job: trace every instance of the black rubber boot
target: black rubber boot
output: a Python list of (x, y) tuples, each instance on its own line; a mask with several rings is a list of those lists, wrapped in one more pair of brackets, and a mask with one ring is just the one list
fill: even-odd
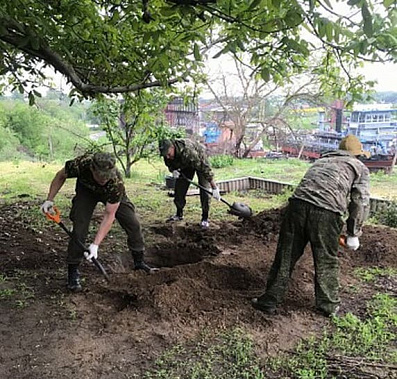
[(154, 269), (148, 265), (142, 260), (143, 261), (135, 261), (134, 264), (134, 270), (143, 270), (147, 273), (149, 273)]
[(181, 221), (183, 220), (183, 216), (173, 215), (174, 216), (170, 216), (166, 221), (167, 222), (172, 222)]
[(326, 310), (318, 308), (317, 307), (317, 311), (321, 314), (326, 317), (331, 318), (335, 317), (340, 316), (340, 307), (338, 306), (336, 306), (333, 311)]
[(78, 269), (79, 265), (77, 264), (69, 264), (68, 267), (68, 289), (73, 292), (79, 292), (83, 289), (82, 288), (80, 281), (80, 274)]
[(262, 304), (260, 303), (258, 298), (255, 298), (251, 299), (251, 304), (255, 309), (259, 310), (264, 313), (268, 315), (272, 315), (276, 314), (276, 307), (274, 306)]
[(146, 272), (146, 273), (150, 273), (158, 270), (157, 268), (153, 268), (146, 264), (143, 258), (143, 253), (135, 255), (133, 255), (134, 263), (134, 270), (142, 270)]

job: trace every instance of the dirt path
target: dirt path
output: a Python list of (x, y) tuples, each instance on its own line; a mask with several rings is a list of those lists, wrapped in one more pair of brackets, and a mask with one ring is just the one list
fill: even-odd
[[(128, 256), (114, 254), (121, 249), (110, 237), (101, 249), (100, 259), (111, 274), (111, 283), (107, 284), (93, 266), (85, 262), (82, 267), (84, 279), (84, 292), (70, 295), (65, 288), (66, 268), (64, 262), (65, 233), (51, 225), (36, 231), (18, 214), (30, 204), (21, 203), (1, 208), (0, 219), (0, 273), (8, 279), (1, 281), (0, 332), (2, 348), (0, 352), (0, 378), (109, 378), (141, 378), (142, 374), (164, 350), (176, 343), (185, 341), (205, 329), (215, 331), (240, 326), (256, 339), (259, 353), (264, 356), (291, 348), (299, 339), (319, 331), (329, 321), (314, 311), (313, 268), (310, 252), (306, 253), (294, 272), (287, 298), (277, 315), (270, 318), (254, 310), (250, 305), (250, 298), (259, 295), (264, 288), (268, 270), (274, 255), (280, 219), (280, 210), (264, 212), (256, 216), (251, 221), (214, 224), (209, 231), (201, 231), (196, 225), (144, 225), (146, 234), (151, 235), (146, 260), (162, 269), (153, 275), (130, 271), (128, 267), (131, 262)], [(341, 278), (343, 306), (344, 311), (364, 312), (365, 303), (377, 289), (369, 286), (356, 293), (348, 290), (349, 286), (357, 283), (352, 274), (354, 268), (374, 266), (396, 267), (396, 252), (397, 230), (383, 227), (366, 227), (361, 241), (362, 246), (358, 252), (341, 252)], [(385, 283), (394, 294), (397, 290), (391, 283)]]

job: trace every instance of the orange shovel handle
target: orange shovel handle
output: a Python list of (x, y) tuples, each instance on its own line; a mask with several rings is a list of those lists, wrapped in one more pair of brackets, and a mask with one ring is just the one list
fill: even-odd
[[(58, 208), (54, 206), (53, 207), (53, 213), (48, 213), (50, 212), (45, 213), (47, 219), (55, 222), (72, 238), (74, 237), (73, 236), (72, 232), (67, 229), (67, 228), (61, 220), (60, 212)], [(108, 282), (110, 281), (109, 277), (107, 273), (101, 264), (97, 259), (93, 258), (91, 259), (94, 264), (101, 272), (105, 278)], [(89, 251), (85, 245), (79, 240), (75, 240), (76, 243), (85, 251)]]
[(47, 219), (56, 222), (58, 225), (61, 222), (60, 213), (59, 209), (55, 206), (53, 206), (53, 213), (46, 212), (45, 214)]

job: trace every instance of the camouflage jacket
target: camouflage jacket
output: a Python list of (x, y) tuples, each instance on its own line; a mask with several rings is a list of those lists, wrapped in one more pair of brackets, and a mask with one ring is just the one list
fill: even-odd
[(175, 153), (175, 157), (171, 160), (164, 157), (164, 162), (171, 172), (178, 169), (193, 168), (197, 171), (203, 174), (204, 178), (209, 182), (211, 182), (214, 176), (203, 145), (198, 142), (193, 141), (188, 139), (174, 139)]
[(348, 212), (347, 229), (348, 234), (352, 236), (360, 236), (362, 226), (369, 213), (369, 172), (367, 168), (363, 163), (346, 151), (338, 150), (338, 151), (327, 153), (317, 160), (307, 172), (292, 196), (292, 199), (298, 199), (309, 202), (321, 208), (336, 212), (342, 215)]
[(114, 204), (120, 202), (125, 193), (125, 187), (120, 172), (117, 171), (116, 177), (111, 179), (103, 186), (99, 185), (94, 179), (91, 170), (92, 160), (93, 154), (87, 154), (65, 162), (65, 171), (68, 178), (77, 178), (77, 182), (81, 184), (93, 192), (93, 194), (98, 196), (106, 202), (104, 203), (109, 203)]

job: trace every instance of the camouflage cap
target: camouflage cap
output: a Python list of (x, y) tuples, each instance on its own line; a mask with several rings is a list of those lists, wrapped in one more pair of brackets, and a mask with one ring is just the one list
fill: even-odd
[(92, 166), (95, 171), (103, 178), (106, 179), (110, 179), (116, 176), (116, 166), (115, 168), (116, 162), (115, 158), (112, 154), (108, 153), (98, 152), (94, 154), (92, 161)]
[(174, 145), (173, 144), (171, 140), (167, 139), (164, 139), (159, 142), (159, 146), (160, 156), (161, 156), (165, 157), (167, 154), (170, 147)]
[(362, 155), (364, 155), (368, 157), (370, 156), (370, 152), (364, 151), (361, 143), (359, 139), (354, 135), (348, 135), (342, 139), (339, 146), (339, 149), (348, 151), (353, 155), (357, 156)]

